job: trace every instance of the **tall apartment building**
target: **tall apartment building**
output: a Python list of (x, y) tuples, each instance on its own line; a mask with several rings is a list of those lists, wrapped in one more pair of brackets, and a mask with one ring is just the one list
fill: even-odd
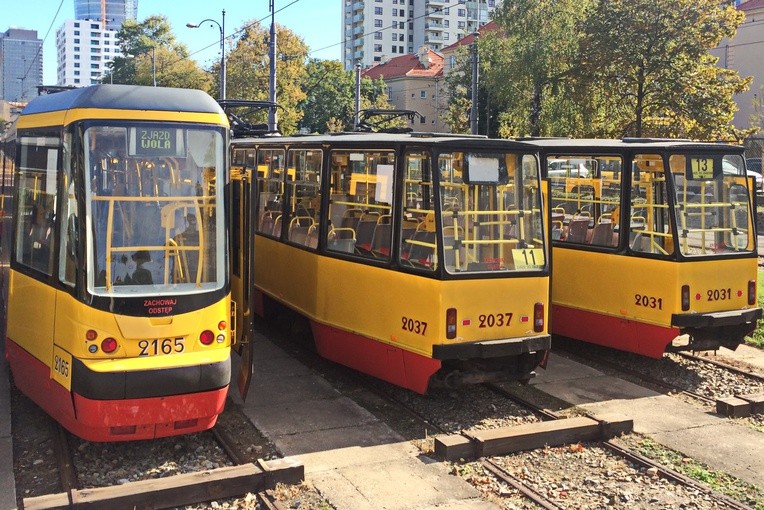
[(137, 19), (137, 8), (138, 0), (74, 0), (75, 15), (75, 19), (80, 20), (105, 20), (106, 24), (105, 28), (116, 31), (120, 29), (122, 23), (128, 19)]
[(61, 86), (83, 87), (98, 83), (101, 78), (108, 69), (108, 64), (117, 56), (121, 54), (115, 30), (101, 28), (101, 23), (97, 20), (66, 20), (56, 33), (57, 62), (57, 84)]
[(503, 0), (344, 0), (343, 14), (343, 59), (345, 69), (351, 69), (357, 64), (367, 67), (403, 54), (412, 54), (424, 45), (436, 51), (455, 42), (476, 30), (488, 21), (489, 15)]
[(17, 28), (10, 28), (5, 32), (0, 34), (0, 99), (15, 102), (26, 102), (37, 95), (37, 86), (42, 85), (43, 70), (42, 49), (42, 42), (37, 35), (37, 31)]
[(136, 18), (138, 0), (74, 0), (75, 20), (66, 20), (56, 33), (57, 64), (57, 85), (81, 87), (99, 83), (101, 78), (109, 69), (108, 64), (117, 56), (121, 55), (119, 44), (116, 34), (125, 20)]

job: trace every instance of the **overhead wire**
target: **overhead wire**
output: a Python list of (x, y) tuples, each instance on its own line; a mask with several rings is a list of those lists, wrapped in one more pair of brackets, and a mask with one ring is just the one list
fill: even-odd
[[(229, 35), (223, 34), (223, 40), (225, 41), (239, 34), (256, 25), (261, 23), (271, 17), (271, 13), (266, 16), (261, 18), (256, 21), (236, 30)], [(193, 52), (189, 53), (188, 58), (198, 53), (200, 53), (220, 43), (219, 41), (210, 44)], [(288, 4), (274, 11), (273, 15), (274, 15), (284, 10), (301, 1), (302, 0), (294, 0)], [(185, 57), (169, 63), (171, 65), (185, 59)]]
[(41, 43), (38, 48), (36, 53), (31, 62), (29, 66), (26, 70), (24, 76), (21, 78), (22, 82), (22, 97), (26, 97), (26, 90), (24, 90), (24, 83), (32, 69), (40, 54), (42, 50), (43, 46), (53, 27), (65, 0), (61, 0), (55, 14)]

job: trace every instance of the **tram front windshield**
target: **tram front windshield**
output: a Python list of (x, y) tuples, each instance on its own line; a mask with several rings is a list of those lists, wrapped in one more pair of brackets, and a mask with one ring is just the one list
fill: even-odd
[[(127, 123), (123, 126), (89, 126), (83, 134), (86, 204), (86, 239), (88, 290), (94, 295), (179, 294), (214, 290), (225, 286), (225, 245), (221, 186), (224, 181), (224, 135), (221, 128), (178, 124)], [(77, 212), (70, 193), (68, 217), (71, 229), (76, 221)]]
[(544, 228), (539, 181), (538, 161), (532, 155), (486, 152), (458, 152), (440, 153), (438, 158), (440, 185), (440, 199), (445, 270), (451, 273), (480, 272), (541, 271), (545, 266)]
[(755, 242), (751, 209), (750, 190), (742, 157), (738, 155), (702, 154), (673, 154), (669, 159), (676, 192), (676, 205), (675, 210), (679, 249), (684, 256), (702, 256), (749, 253), (755, 249)]

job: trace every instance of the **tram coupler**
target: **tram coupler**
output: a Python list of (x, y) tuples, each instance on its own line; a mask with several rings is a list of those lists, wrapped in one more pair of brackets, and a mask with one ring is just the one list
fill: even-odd
[(744, 343), (745, 337), (749, 335), (753, 332), (754, 328), (751, 324), (741, 324), (736, 326), (725, 326), (697, 329), (698, 330), (688, 329), (682, 330), (683, 335), (688, 337), (688, 342), (677, 343), (676, 339), (667, 346), (666, 351), (671, 352), (702, 351), (715, 351), (722, 347), (735, 351), (738, 346)]

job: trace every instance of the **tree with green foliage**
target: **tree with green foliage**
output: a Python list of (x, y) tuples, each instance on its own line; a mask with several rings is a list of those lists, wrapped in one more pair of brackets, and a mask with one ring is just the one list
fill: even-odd
[(210, 90), (211, 82), (209, 77), (190, 57), (186, 46), (177, 42), (167, 19), (163, 16), (150, 16), (140, 23), (135, 20), (126, 20), (116, 36), (120, 43), (121, 56), (115, 57), (112, 63), (110, 72), (106, 74), (102, 81), (106, 83), (145, 85), (152, 85), (155, 77), (157, 86)]
[[(353, 126), (355, 113), (355, 71), (346, 71), (339, 61), (312, 59), (307, 66), (307, 77), (304, 83), (305, 98), (299, 105), (304, 115), (300, 126), (310, 132), (333, 132), (351, 130)], [(361, 81), (361, 109), (389, 109), (390, 105), (386, 93), (386, 84), (382, 79), (374, 80), (364, 77)]]
[[(254, 20), (246, 23), (238, 32), (239, 36), (227, 56), (227, 94), (229, 98), (266, 101), (269, 99), (269, 76), (270, 72), (269, 47), (270, 30), (265, 28)], [(306, 98), (303, 87), (306, 77), (306, 61), (309, 49), (303, 39), (287, 28), (277, 24), (276, 29), (277, 52), (276, 71), (277, 82), (276, 93), (276, 101), (280, 106), (278, 110), (278, 127), (283, 134), (290, 134), (296, 132), (303, 115), (297, 105)], [(247, 116), (246, 120), (257, 123), (267, 122), (267, 111), (261, 111)]]
[[(575, 71), (578, 61), (579, 27), (592, 0), (507, 0), (493, 12), (492, 17), (497, 26), (496, 31), (481, 30), (478, 40), (479, 66), (479, 132), (491, 136), (549, 136), (582, 132), (583, 123)], [(469, 121), (467, 113), (471, 104), (471, 58), (467, 47), (458, 49), (456, 72), (449, 73), (446, 79), (451, 96), (446, 120), (453, 131), (466, 133)]]
[[(453, 133), (471, 133), (472, 91), (472, 58), (471, 45), (463, 46), (457, 49), (455, 56), (456, 60), (453, 70), (446, 75), (445, 82), (448, 93), (448, 102), (444, 116), (444, 120)], [(480, 76), (478, 90), (478, 133), (494, 137), (502, 137), (513, 136), (512, 132), (508, 134), (501, 123), (506, 119), (505, 113), (511, 110), (512, 106), (506, 102), (506, 97), (499, 93), (501, 87), (495, 87), (490, 84), (490, 66), (494, 63), (489, 59), (484, 57), (486, 51), (492, 47), (483, 41), (479, 41), (480, 50), (479, 67)]]
[(482, 34), (479, 43), (483, 88), (489, 92), (505, 113), (502, 119), (502, 129), (517, 135), (527, 134), (532, 136), (549, 135), (577, 132), (580, 125), (580, 109), (576, 101), (575, 69), (579, 60), (578, 49), (579, 27), (591, 4), (590, 0), (507, 0), (493, 12), (493, 19), (499, 27), (498, 31)]
[(651, 136), (684, 137), (696, 139), (734, 139), (742, 134), (730, 124), (736, 107), (732, 96), (747, 89), (750, 79), (740, 77), (736, 71), (717, 67), (717, 58), (708, 53), (725, 37), (732, 37), (745, 16), (735, 8), (714, 0), (600, 0), (584, 22), (581, 44), (582, 63), (581, 74), (590, 88), (596, 88), (601, 111), (607, 114), (593, 120), (593, 129), (605, 131), (609, 136)]

